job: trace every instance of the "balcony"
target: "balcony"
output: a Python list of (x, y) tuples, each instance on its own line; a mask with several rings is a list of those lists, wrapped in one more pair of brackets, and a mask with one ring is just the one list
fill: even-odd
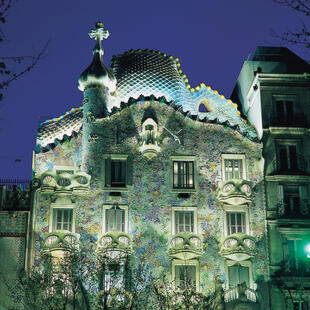
[(56, 257), (63, 257), (64, 253), (70, 253), (70, 252), (79, 248), (79, 237), (81, 237), (77, 234), (72, 233), (68, 232), (60, 232), (56, 231), (44, 235), (44, 242), (43, 249), (44, 253), (48, 253)]
[(132, 248), (131, 235), (123, 232), (118, 232), (109, 232), (101, 235), (98, 240), (97, 244), (97, 248), (96, 250), (101, 257), (105, 259), (118, 260), (122, 260), (127, 258), (132, 252)]
[[(256, 303), (257, 298), (256, 293), (255, 291), (249, 288), (243, 283), (233, 288), (227, 289), (229, 290), (224, 291), (224, 299), (225, 303), (228, 303), (236, 301), (240, 301), (245, 302), (247, 301), (251, 303)], [(250, 308), (245, 308), (248, 309)]]
[(301, 128), (305, 128), (309, 127), (306, 117), (304, 114), (298, 114), (294, 113), (293, 115), (287, 115), (286, 117), (282, 115), (274, 115), (274, 113), (273, 113), (269, 115), (269, 126), (272, 127), (290, 127)]
[(242, 261), (247, 260), (255, 256), (256, 252), (256, 239), (253, 237), (243, 233), (235, 233), (224, 238), (223, 242), (221, 244), (219, 254), (227, 259), (237, 261)]
[(132, 308), (133, 296), (131, 293), (125, 290), (118, 288), (112, 288), (107, 291), (103, 290), (98, 292), (95, 297), (95, 303), (102, 304), (100, 305), (106, 304), (107, 309), (116, 310), (120, 310), (120, 309), (124, 310)]
[(78, 171), (72, 174), (65, 172), (57, 173), (53, 171), (47, 171), (37, 177), (38, 180), (40, 180), (42, 191), (72, 191), (78, 192), (82, 191), (83, 192), (88, 190), (90, 186), (90, 182), (91, 176), (82, 171)]
[(217, 197), (221, 202), (232, 205), (240, 205), (242, 204), (251, 202), (253, 197), (252, 192), (253, 187), (253, 183), (250, 181), (245, 180), (241, 179), (232, 179), (230, 180), (224, 181), (220, 181), (219, 183), (219, 187), (217, 191)]
[(307, 199), (302, 200), (298, 199), (296, 199), (293, 204), (290, 203), (280, 202), (277, 204), (278, 216), (279, 219), (304, 219), (308, 218), (310, 213), (309, 210), (310, 209), (309, 202)]
[(284, 159), (276, 159), (272, 161), (272, 163), (273, 171), (268, 175), (308, 175), (308, 161), (304, 156), (298, 155), (289, 161)]
[(203, 245), (201, 237), (199, 235), (189, 232), (182, 232), (173, 236), (170, 242), (170, 246), (169, 253), (170, 257), (173, 258), (184, 260), (188, 260), (200, 257), (202, 255), (203, 249)]

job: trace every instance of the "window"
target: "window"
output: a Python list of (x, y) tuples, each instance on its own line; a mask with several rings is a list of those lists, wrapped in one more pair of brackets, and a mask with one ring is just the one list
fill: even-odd
[(172, 224), (171, 228), (171, 232), (172, 234), (176, 234), (187, 231), (190, 232), (197, 233), (197, 207), (192, 206), (194, 207), (172, 207), (171, 224)]
[(229, 235), (237, 233), (246, 233), (246, 213), (244, 212), (226, 212), (227, 233)]
[(123, 264), (114, 263), (112, 264), (107, 264), (105, 268), (104, 275), (104, 289), (107, 291), (111, 289), (117, 288), (118, 289), (124, 289), (124, 276), (125, 272)]
[(199, 264), (198, 260), (189, 260), (185, 262), (184, 260), (173, 259), (172, 262), (172, 276), (173, 282), (175, 289), (179, 289), (184, 290), (184, 289), (192, 287), (193, 288), (197, 291), (199, 290)]
[(278, 144), (278, 150), (277, 154), (278, 158), (278, 166), (277, 168), (282, 171), (292, 170), (294, 171), (298, 170), (298, 163), (297, 148), (297, 144)]
[(280, 123), (284, 123), (282, 124), (289, 123), (287, 124), (293, 123), (294, 119), (294, 108), (293, 101), (291, 100), (276, 100), (276, 118), (279, 124)]
[(175, 287), (178, 289), (184, 290), (190, 288), (196, 288), (196, 266), (186, 265), (179, 265), (175, 266)]
[(285, 216), (293, 217), (304, 216), (309, 214), (309, 210), (307, 202), (307, 194), (306, 187), (301, 185), (300, 186), (294, 185), (278, 185), (278, 211), (280, 217), (287, 217)]
[(239, 154), (222, 154), (222, 171), (224, 180), (237, 179), (246, 179), (245, 162), (245, 155)]
[(187, 231), (188, 232), (193, 232), (194, 230), (194, 212), (192, 211), (175, 211), (175, 232), (178, 233)]
[(183, 188), (188, 189), (186, 188), (193, 189), (194, 187), (194, 162), (192, 161), (173, 161), (173, 188)]
[(249, 267), (248, 266), (244, 266), (237, 264), (239, 265), (228, 266), (228, 272), (229, 284), (229, 288), (233, 288), (242, 283), (245, 282), (248, 288), (250, 287)]
[(302, 254), (300, 253), (304, 253), (304, 255), (306, 255), (304, 252), (304, 244), (303, 240), (299, 239), (286, 239), (286, 244), (284, 248), (285, 270), (286, 272), (291, 273), (297, 272), (302, 266)]
[(71, 231), (72, 233), (73, 213), (73, 209), (67, 209), (69, 208), (64, 209), (54, 208), (53, 211), (53, 231), (60, 230), (64, 230)]
[(132, 166), (127, 155), (111, 154), (113, 155), (104, 155), (104, 186), (110, 188), (114, 188), (118, 190), (121, 190), (132, 184), (132, 169), (131, 171)]
[(120, 204), (116, 203), (112, 205), (104, 205), (103, 208), (103, 232), (109, 232), (113, 231), (122, 232), (128, 233), (128, 206), (122, 205), (118, 205)]
[(107, 209), (105, 210), (106, 214), (105, 215), (105, 226), (107, 231), (114, 231), (125, 232), (125, 210), (115, 206), (111, 207), (113, 208)]
[(242, 178), (242, 160), (240, 159), (225, 159), (224, 164), (225, 162), (225, 180), (235, 179), (239, 179)]
[(120, 160), (111, 160), (111, 187), (125, 187), (126, 185), (126, 161)]

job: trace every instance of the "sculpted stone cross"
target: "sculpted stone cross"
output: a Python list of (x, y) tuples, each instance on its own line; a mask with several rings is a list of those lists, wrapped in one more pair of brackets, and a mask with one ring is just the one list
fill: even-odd
[(104, 39), (107, 39), (109, 36), (110, 35), (108, 30), (105, 30), (102, 22), (97, 22), (95, 26), (96, 28), (90, 30), (89, 35), (90, 38), (94, 38), (96, 40), (96, 44), (94, 49), (93, 51), (94, 55), (95, 53), (99, 53), (101, 55), (105, 54), (101, 45), (101, 41)]

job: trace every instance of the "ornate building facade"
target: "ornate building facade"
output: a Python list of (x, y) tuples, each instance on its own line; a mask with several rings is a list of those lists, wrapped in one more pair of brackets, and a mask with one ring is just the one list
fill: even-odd
[[(1, 228), (1, 247), (7, 251), (12, 245), (12, 238), (21, 238), (24, 244), (11, 255), (16, 258), (18, 252), (23, 265), (28, 269), (42, 266), (42, 253), (47, 253), (56, 258), (62, 258), (67, 249), (78, 244), (94, 251), (104, 266), (100, 285), (102, 290), (110, 289), (112, 279), (117, 279), (115, 289), (130, 292), (130, 285), (125, 281), (129, 272), (128, 261), (134, 261), (136, 268), (143, 262), (152, 270), (152, 277), (159, 279), (164, 275), (173, 291), (193, 290), (207, 296), (218, 292), (219, 302), (205, 309), (293, 309), (297, 302), (307, 310), (307, 269), (301, 275), (299, 266), (306, 267), (306, 260), (301, 261), (295, 254), (306, 244), (309, 229), (307, 150), (307, 121), (309, 110), (309, 85), (308, 66), (295, 55), (283, 53), (284, 49), (258, 49), (252, 60), (245, 63), (240, 74), (233, 96), (235, 103), (204, 84), (191, 88), (177, 58), (153, 50), (132, 50), (113, 58), (109, 69), (103, 64), (101, 40), (109, 35), (100, 22), (88, 35), (96, 40), (92, 63), (79, 77), (79, 88), (84, 94), (83, 105), (40, 124), (34, 157), (32, 185), (24, 209), (9, 206), (5, 188), (2, 195)], [(12, 234), (10, 223), (17, 219), (24, 223), (22, 230)], [(292, 67), (304, 72), (285, 71), (288, 58)], [(267, 55), (279, 52), (276, 65)]]

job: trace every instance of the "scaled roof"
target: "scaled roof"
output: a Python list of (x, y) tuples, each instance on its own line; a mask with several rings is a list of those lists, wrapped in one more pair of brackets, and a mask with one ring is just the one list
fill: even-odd
[[(178, 58), (166, 55), (158, 51), (148, 50), (131, 50), (123, 54), (117, 56), (113, 56), (110, 69), (114, 74), (117, 80), (116, 91), (108, 108), (112, 114), (121, 109), (128, 103), (132, 103), (145, 97), (157, 98), (178, 108), (182, 108), (182, 111), (196, 119), (225, 124), (237, 129), (240, 133), (248, 137), (252, 140), (257, 140), (257, 135), (255, 129), (249, 124), (241, 118), (240, 113), (237, 108), (238, 106), (211, 88), (202, 84), (194, 89), (190, 87), (188, 80), (182, 72)], [(38, 130), (37, 143), (37, 152), (48, 150), (66, 137), (70, 137), (81, 130), (82, 126), (82, 107), (74, 109), (59, 117), (41, 123)]]

